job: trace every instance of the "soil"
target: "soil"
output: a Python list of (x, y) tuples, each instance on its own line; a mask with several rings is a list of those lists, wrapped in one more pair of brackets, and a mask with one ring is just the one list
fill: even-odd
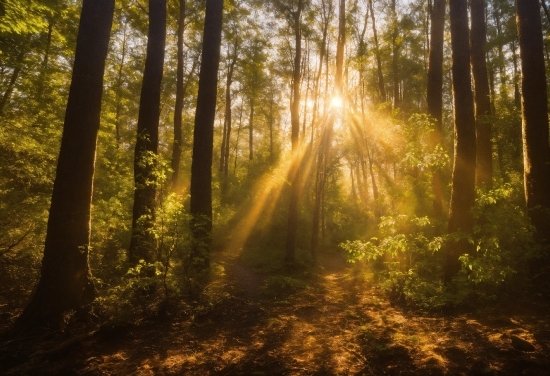
[(2, 343), (0, 347), (0, 373), (7, 375), (546, 375), (550, 374), (550, 311), (547, 305), (525, 301), (449, 315), (412, 312), (392, 305), (381, 291), (360, 273), (334, 255), (322, 260), (317, 273), (295, 278), (295, 274), (273, 276), (259, 273), (242, 262), (238, 255), (225, 255), (221, 252), (213, 255), (217, 278), (208, 288), (208, 302), (181, 306), (167, 317), (117, 325), (90, 332), (27, 339)]

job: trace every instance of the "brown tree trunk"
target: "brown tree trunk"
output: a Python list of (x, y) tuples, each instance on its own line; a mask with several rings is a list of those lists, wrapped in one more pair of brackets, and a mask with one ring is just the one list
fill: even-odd
[(546, 76), (543, 49), (542, 28), (538, 0), (521, 0), (516, 3), (516, 16), (520, 49), (522, 80), (522, 100), (524, 171), (525, 197), (531, 220), (536, 230), (536, 234), (539, 240), (547, 242), (549, 238), (549, 222), (548, 211), (550, 207), (550, 157)]
[(248, 125), (249, 131), (249, 160), (252, 161), (253, 159), (253, 142), (254, 120), (254, 113), (255, 107), (254, 109), (255, 102), (253, 94), (252, 95), (250, 99), (250, 106), (249, 123), (249, 127)]
[(10, 98), (22, 68), (24, 58), (27, 51), (26, 46), (22, 46), (21, 50), (17, 57), (16, 61), (16, 65), (12, 73), (10, 80), (2, 98), (0, 102), (0, 116), (2, 116), (5, 105), (7, 104)]
[[(228, 173), (229, 155), (229, 146), (232, 124), (232, 106), (231, 87), (233, 80), (234, 67), (235, 67), (237, 56), (238, 43), (235, 42), (233, 53), (228, 69), (226, 78), (225, 101), (225, 111), (224, 124), (220, 157), (220, 163), (219, 170), (224, 176), (225, 179)], [(227, 187), (227, 182), (224, 180), (224, 191)]]
[(486, 62), (485, 43), (486, 45), (486, 33), (485, 0), (471, 0), (471, 43), (471, 63), (473, 74), (474, 86), (476, 129), (476, 176), (477, 186), (489, 189), (492, 188), (492, 178), (493, 174), (492, 161), (492, 127), (490, 119), (491, 111), (490, 94)]
[(177, 192), (179, 180), (179, 174), (183, 140), (182, 129), (182, 115), (185, 91), (184, 82), (184, 36), (186, 13), (186, 0), (180, 0), (177, 36), (177, 66), (176, 89), (175, 107), (174, 114), (174, 135), (171, 161), (172, 175), (172, 190)]
[(194, 272), (201, 272), (209, 267), (212, 221), (212, 167), (213, 137), (216, 103), (218, 70), (219, 66), (223, 11), (223, 0), (206, 0), (206, 6), (201, 65), (199, 79), (199, 84), (195, 120), (192, 165), (191, 169), (190, 212), (192, 216), (191, 225), (193, 240), (191, 255), (191, 265)]
[(288, 213), (285, 261), (288, 265), (295, 263), (296, 234), (298, 223), (298, 206), (300, 189), (299, 172), (299, 167), (300, 163), (299, 156), (299, 135), (300, 119), (299, 115), (300, 107), (301, 64), (302, 57), (301, 44), (301, 15), (303, 4), (303, 0), (298, 0), (297, 8), (294, 14), (295, 54), (293, 72), (293, 78), (291, 112), (291, 164), (289, 172), (290, 190), (289, 212)]
[[(476, 144), (474, 104), (471, 86), (469, 37), (467, 0), (450, 0), (450, 9), (452, 57), (453, 61), (452, 72), (455, 133), (455, 146), (451, 198), (448, 229), (449, 233), (459, 233), (471, 234), (473, 227), (473, 219), (472, 210), (475, 199), (475, 178)], [(467, 239), (450, 242), (447, 248), (444, 270), (444, 282), (450, 282), (460, 269), (459, 257), (466, 253), (472, 253), (473, 249)]]
[(394, 109), (400, 108), (400, 92), (399, 61), (399, 46), (397, 42), (398, 34), (398, 24), (396, 8), (396, 0), (392, 0), (391, 4), (392, 16), (392, 33), (391, 37), (392, 43), (392, 60), (393, 82), (393, 105)]
[(369, 5), (371, 16), (373, 30), (373, 34), (375, 45), (375, 50), (377, 66), (378, 80), (379, 92), (379, 96), (381, 103), (386, 102), (386, 94), (383, 75), (379, 44), (378, 39), (374, 13), (373, 8), (373, 1), (369, 0)]
[[(431, 21), (429, 58), (429, 62), (427, 82), (427, 104), (429, 116), (435, 120), (435, 126), (430, 138), (430, 144), (433, 149), (441, 144), (442, 140), (443, 78), (443, 57), (444, 35), (445, 11), (445, 0), (434, 0), (433, 6), (431, 10)], [(433, 205), (434, 215), (438, 218), (443, 217), (443, 186), (441, 172), (439, 168), (434, 168), (432, 172), (432, 186), (434, 197)]]
[(155, 259), (156, 241), (153, 232), (155, 217), (155, 201), (157, 181), (155, 177), (156, 161), (158, 149), (158, 131), (160, 112), (161, 80), (162, 82), (165, 49), (166, 29), (166, 0), (149, 0), (149, 26), (146, 58), (140, 100), (134, 160), (134, 200), (132, 222), (132, 234), (129, 251), (129, 262), (134, 266), (142, 259), (149, 263)]
[(72, 78), (69, 94), (48, 222), (40, 280), (30, 302), (16, 322), (16, 329), (26, 329), (44, 327), (59, 327), (63, 324), (65, 314), (71, 310), (77, 310), (93, 300), (95, 293), (88, 262), (90, 239), (91, 206), (97, 134), (99, 129), (104, 70), (114, 9), (114, 0), (83, 0)]

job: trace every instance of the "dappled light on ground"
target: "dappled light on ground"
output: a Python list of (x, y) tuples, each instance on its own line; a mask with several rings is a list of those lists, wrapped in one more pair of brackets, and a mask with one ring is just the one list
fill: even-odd
[[(391, 305), (380, 290), (362, 270), (346, 267), (336, 254), (320, 261), (324, 266), (317, 275), (308, 277), (293, 275), (281, 276), (277, 285), (243, 264), (236, 254), (215, 253), (216, 277), (205, 293), (205, 299), (196, 305), (175, 307), (173, 317), (119, 327), (87, 337), (80, 343), (48, 353), (39, 347), (26, 363), (10, 370), (8, 374), (36, 374), (37, 368), (49, 374), (104, 375), (204, 375), (208, 374), (235, 375), (255, 374), (260, 375), (366, 375), (399, 374), (418, 375), (471, 374), (501, 375), (520, 374), (545, 375), (549, 366), (550, 330), (547, 310), (536, 306), (501, 307), (472, 314), (443, 315), (409, 312)], [(307, 278), (307, 283), (299, 283), (299, 278)]]

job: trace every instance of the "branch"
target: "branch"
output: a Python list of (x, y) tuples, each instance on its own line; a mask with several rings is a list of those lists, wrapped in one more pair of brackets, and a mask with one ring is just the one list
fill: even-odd
[(34, 224), (31, 224), (28, 229), (23, 235), (23, 236), (8, 246), (3, 248), (4, 249), (0, 249), (0, 257), (9, 252), (22, 242), (29, 234), (34, 228)]

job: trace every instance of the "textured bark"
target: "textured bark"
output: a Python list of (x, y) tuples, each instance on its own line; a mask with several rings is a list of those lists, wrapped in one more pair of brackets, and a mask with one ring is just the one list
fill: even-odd
[[(471, 88), (470, 57), (467, 0), (450, 0), (450, 9), (452, 58), (452, 72), (454, 109), (455, 148), (450, 209), (448, 228), (449, 233), (461, 232), (459, 233), (470, 234), (473, 228), (473, 219), (472, 210), (475, 199), (475, 179), (476, 145), (474, 106), (473, 96)], [(458, 241), (453, 241), (447, 246), (444, 273), (444, 282), (450, 282), (460, 269), (459, 257), (464, 254), (473, 252), (473, 248), (465, 238)]]
[(69, 94), (48, 222), (40, 280), (31, 300), (15, 325), (20, 329), (31, 329), (28, 327), (60, 327), (63, 323), (65, 313), (71, 310), (77, 310), (93, 300), (95, 293), (88, 262), (90, 239), (91, 204), (97, 134), (99, 129), (104, 70), (114, 9), (114, 0), (84, 0), (81, 15), (71, 84)]
[(212, 166), (213, 138), (220, 53), (223, 10), (223, 0), (207, 0), (206, 7), (202, 52), (196, 112), (195, 117), (192, 164), (191, 168), (190, 211), (192, 216), (191, 225), (193, 240), (191, 255), (192, 268), (196, 272), (200, 272), (209, 268), (209, 255), (211, 240), (212, 218)]
[(299, 174), (299, 167), (300, 163), (299, 156), (299, 135), (300, 119), (299, 115), (300, 107), (301, 64), (302, 56), (301, 33), (301, 15), (303, 4), (303, 0), (298, 0), (298, 5), (294, 14), (295, 52), (293, 71), (292, 100), (291, 107), (291, 165), (289, 170), (290, 192), (289, 208), (287, 224), (287, 232), (285, 248), (285, 262), (292, 265), (295, 261), (296, 235), (298, 221), (299, 185), (300, 187)]
[[(443, 106), (442, 102), (443, 88), (443, 57), (444, 35), (445, 11), (445, 0), (434, 0), (433, 7), (431, 10), (431, 18), (429, 59), (429, 63), (427, 81), (427, 101), (428, 113), (435, 121), (435, 126), (430, 138), (430, 142), (432, 149), (441, 144), (442, 140), (442, 112)], [(443, 188), (441, 172), (439, 168), (434, 168), (432, 172), (432, 187), (434, 196), (433, 207), (435, 216), (439, 218), (443, 217)]]
[(165, 49), (166, 29), (166, 0), (149, 0), (149, 26), (146, 58), (140, 100), (134, 160), (134, 200), (132, 222), (132, 236), (129, 251), (129, 262), (135, 265), (142, 259), (149, 263), (155, 259), (156, 245), (155, 237), (152, 231), (154, 227), (155, 213), (156, 180), (155, 176), (156, 160), (158, 149), (158, 131), (160, 112), (161, 80), (162, 82)]
[(177, 36), (177, 66), (176, 89), (175, 107), (174, 114), (174, 135), (171, 161), (172, 175), (172, 190), (177, 191), (179, 180), (179, 173), (183, 142), (182, 127), (182, 114), (185, 94), (184, 77), (184, 36), (186, 13), (186, 0), (180, 0)]
[(374, 13), (373, 8), (373, 1), (369, 0), (369, 7), (371, 15), (372, 24), (373, 30), (373, 34), (375, 45), (375, 51), (376, 57), (378, 78), (379, 92), (379, 97), (381, 102), (386, 102), (386, 94), (383, 74), (382, 71), (382, 66), (378, 39), (376, 26)]
[(547, 97), (547, 89), (543, 48), (542, 28), (538, 0), (522, 0), (517, 2), (516, 15), (520, 49), (522, 80), (522, 122), (523, 140), (525, 197), (531, 220), (536, 230), (539, 240), (548, 241), (549, 234), (548, 230), (550, 222), (548, 216), (548, 209), (550, 209), (550, 157)]
[(491, 113), (490, 93), (486, 62), (485, 43), (486, 45), (486, 33), (485, 0), (471, 0), (471, 37), (470, 41), (471, 45), (471, 62), (474, 84), (475, 113), (476, 123), (476, 178), (477, 186), (492, 189), (492, 178), (493, 174), (492, 161), (492, 125), (489, 117)]

